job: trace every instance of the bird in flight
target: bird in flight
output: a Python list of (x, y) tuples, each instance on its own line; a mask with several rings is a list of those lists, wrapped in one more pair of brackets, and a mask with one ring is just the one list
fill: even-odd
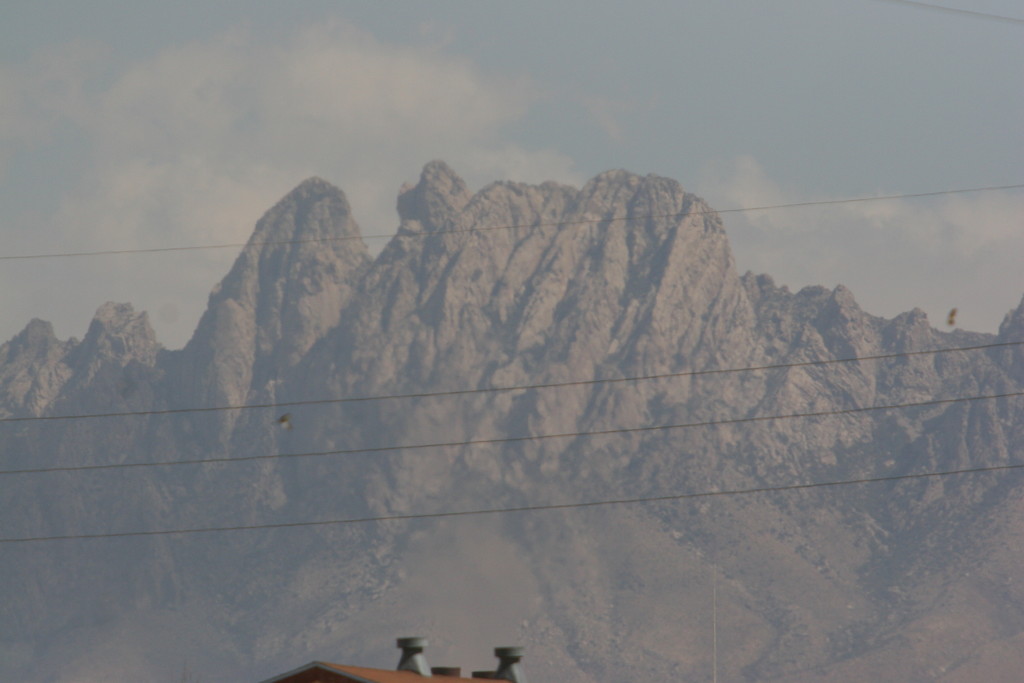
[(293, 428), (292, 419), (291, 413), (285, 413), (277, 419), (277, 423), (284, 429), (290, 430)]

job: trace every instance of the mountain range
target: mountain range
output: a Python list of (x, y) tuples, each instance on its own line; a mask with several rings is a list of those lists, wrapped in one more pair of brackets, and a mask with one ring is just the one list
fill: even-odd
[[(711, 207), (670, 179), (611, 170), (578, 187), (497, 182), (473, 193), (451, 168), (435, 160), (398, 196), (399, 229), (379, 254), (369, 253), (343, 191), (316, 177), (303, 182), (264, 214), (182, 350), (163, 348), (144, 314), (121, 302), (101, 305), (83, 339), (58, 340), (48, 322), (35, 320), (0, 348), (0, 511), (2, 515), (0, 679), (80, 683), (105, 680), (259, 681), (315, 659), (384, 667), (393, 665), (395, 636), (427, 635), (431, 664), (485, 668), (493, 645), (525, 645), (524, 667), (534, 681), (942, 681), (1019, 681), (1024, 667), (1024, 484), (1024, 345), (1024, 300), (994, 335), (934, 327), (919, 309), (888, 319), (864, 312), (846, 287), (778, 287), (767, 274), (737, 273), (723, 222)], [(516, 512), (440, 517), (436, 513), (517, 508)]]

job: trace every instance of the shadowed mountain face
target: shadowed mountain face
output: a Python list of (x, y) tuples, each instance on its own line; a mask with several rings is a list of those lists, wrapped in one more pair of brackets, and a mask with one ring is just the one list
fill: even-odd
[[(237, 457), (241, 462), (2, 475), (3, 538), (274, 525), (409, 514), (659, 497), (655, 502), (478, 516), (3, 544), (0, 676), (5, 681), (179, 680), (184, 666), (200, 680), (260, 680), (313, 659), (390, 667), (395, 635), (427, 634), (431, 664), (487, 669), (490, 647), (516, 642), (528, 647), (524, 667), (536, 681), (726, 680), (749, 681), (1015, 681), (1024, 667), (1024, 480), (1013, 470), (720, 496), (677, 496), (1024, 463), (1024, 399), (941, 400), (1017, 393), (1024, 388), (1024, 348), (1015, 346), (931, 354), (913, 352), (1024, 340), (1024, 305), (1008, 315), (998, 336), (934, 329), (919, 310), (887, 320), (864, 313), (846, 288), (790, 291), (763, 275), (737, 275), (722, 222), (710, 208), (670, 179), (608, 171), (581, 187), (496, 183), (474, 194), (449, 167), (434, 161), (398, 196), (399, 232), (375, 259), (368, 254), (343, 193), (320, 179), (307, 179), (262, 218), (184, 350), (163, 350), (142, 314), (123, 304), (104, 304), (83, 340), (58, 341), (47, 323), (37, 320), (0, 348), (0, 452), (3, 470)], [(151, 414), (54, 421), (11, 418), (139, 412)], [(166, 411), (255, 404), (272, 407), (193, 412)], [(418, 395), (339, 403), (334, 398)], [(824, 364), (817, 361), (881, 356), (887, 358)]]

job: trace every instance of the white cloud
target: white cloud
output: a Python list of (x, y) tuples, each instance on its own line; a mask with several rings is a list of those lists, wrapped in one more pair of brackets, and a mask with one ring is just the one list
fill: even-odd
[(356, 131), (375, 140), (391, 140), (396, 134), (441, 135), (456, 141), (488, 134), (498, 125), (512, 121), (524, 114), (532, 93), (527, 81), (486, 78), (466, 60), (449, 57), (433, 49), (387, 46), (352, 27), (336, 23), (304, 31), (293, 43), (275, 52), (263, 78), (269, 82), (262, 105), (269, 120), (282, 120), (323, 126), (343, 133)]
[(35, 56), (20, 64), (0, 64), (0, 172), (4, 171), (12, 154), (17, 150), (46, 142), (58, 124), (81, 101), (83, 85), (92, 74), (103, 53), (102, 48), (93, 44), (71, 43)]
[[(17, 246), (18, 253), (138, 248), (245, 241), (259, 215), (307, 175), (320, 175), (344, 188), (365, 233), (391, 233), (398, 223), (393, 204), (400, 183), (415, 178), (424, 162), (442, 157), (474, 183), (499, 178), (576, 181), (569, 158), (549, 150), (529, 150), (502, 139), (502, 128), (524, 116), (538, 96), (526, 78), (485, 73), (468, 60), (449, 54), (444, 40), (413, 47), (387, 44), (351, 25), (334, 22), (299, 30), (284, 41), (266, 45), (245, 31), (231, 31), (207, 42), (169, 47), (146, 61), (123, 66), (106, 62), (107, 78), (82, 89), (63, 47), (46, 60), (55, 85), (45, 97), (28, 95), (22, 86), (41, 66), (6, 66), (0, 73), (0, 89), (18, 94), (18, 104), (0, 107), (0, 141), (24, 136), (20, 128), (31, 125), (38, 141), (61, 128), (81, 136), (88, 154), (73, 161), (78, 173), (50, 209), (33, 214), (38, 224)], [(191, 252), (189, 257), (123, 257), (66, 261), (60, 270), (42, 267), (58, 280), (17, 302), (3, 301), (4, 339), (25, 325), (25, 311), (55, 320), (60, 334), (80, 336), (89, 315), (106, 299), (127, 300), (152, 312), (162, 341), (176, 347), (186, 340), (214, 282), (221, 277), (234, 254)]]
[[(1024, 193), (1012, 191), (971, 193), (725, 214), (724, 219), (735, 249), (739, 268), (768, 273), (793, 289), (812, 284), (849, 286), (867, 312), (888, 317), (918, 306), (927, 312), (933, 325), (943, 327), (947, 311), (957, 306), (959, 326), (968, 329), (994, 332), (1005, 313), (1017, 305), (1024, 290), (1024, 270), (1020, 256), (1024, 250)], [(775, 183), (753, 157), (741, 157), (730, 162), (707, 167), (701, 189), (715, 208), (766, 206), (834, 198), (809, 197)]]
[(621, 143), (625, 141), (625, 136), (622, 125), (619, 120), (622, 115), (631, 111), (634, 107), (621, 101), (603, 97), (589, 96), (583, 98), (584, 108), (610, 140), (616, 143)]

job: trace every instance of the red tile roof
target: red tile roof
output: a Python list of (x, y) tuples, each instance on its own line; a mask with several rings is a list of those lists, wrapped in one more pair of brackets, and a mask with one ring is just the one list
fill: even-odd
[[(414, 672), (376, 669), (350, 666), (332, 665), (339, 670), (365, 679), (374, 683), (424, 683), (424, 677)], [(437, 683), (454, 683), (468, 681), (475, 683), (480, 683), (480, 679), (475, 679), (459, 677), (439, 676), (435, 674), (431, 678)]]
[[(389, 670), (341, 665), (324, 662), (313, 662), (292, 671), (264, 681), (261, 683), (343, 683), (422, 683), (456, 683), (463, 682), (480, 683), (480, 679), (434, 675), (429, 679), (414, 672)], [(318, 677), (317, 673), (324, 673), (324, 677)]]

